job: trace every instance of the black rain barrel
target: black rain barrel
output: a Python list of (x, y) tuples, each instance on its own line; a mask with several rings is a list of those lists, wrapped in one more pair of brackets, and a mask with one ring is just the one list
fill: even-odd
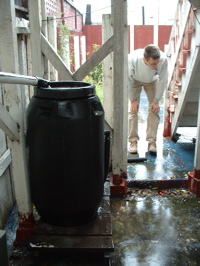
[(38, 87), (34, 87), (34, 94), (27, 109), (27, 142), (29, 174), (32, 200), (42, 220), (50, 224), (60, 226), (72, 226), (84, 223), (92, 219), (96, 214), (103, 195), (104, 181), (104, 113), (103, 108), (98, 97), (95, 93), (95, 86), (91, 83), (70, 81), (68, 82), (51, 82), (48, 88)]

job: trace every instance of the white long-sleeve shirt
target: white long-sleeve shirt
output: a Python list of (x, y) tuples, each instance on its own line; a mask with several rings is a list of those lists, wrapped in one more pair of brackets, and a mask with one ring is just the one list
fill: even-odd
[(128, 89), (129, 97), (130, 101), (138, 100), (136, 98), (135, 91), (137, 91), (133, 88), (134, 80), (135, 80), (146, 83), (150, 83), (158, 79), (159, 77), (159, 80), (156, 93), (153, 102), (154, 102), (158, 103), (160, 100), (163, 94), (167, 84), (168, 64), (167, 58), (165, 54), (161, 51), (160, 52), (160, 61), (156, 70), (151, 69), (143, 60), (144, 56), (144, 49), (140, 49), (136, 50), (128, 56), (128, 79), (129, 79), (128, 83), (129, 87)]

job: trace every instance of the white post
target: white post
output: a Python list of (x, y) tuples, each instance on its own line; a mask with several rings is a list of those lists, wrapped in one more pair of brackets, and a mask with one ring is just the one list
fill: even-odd
[[(49, 41), (56, 51), (57, 51), (57, 37), (56, 26), (56, 22), (55, 17), (51, 17), (48, 21), (47, 25), (48, 33), (48, 39)], [(50, 66), (50, 80), (53, 81), (57, 81), (58, 79), (58, 74), (56, 70), (55, 69), (51, 63)]]
[(159, 17), (159, 0), (156, 0), (154, 12), (154, 45), (158, 46), (158, 33)]
[[(11, 141), (8, 137), (8, 145), (11, 151), (12, 159), (11, 170), (14, 184), (15, 194), (16, 199), (18, 208), (19, 216), (19, 222), (24, 222), (22, 221), (27, 220), (32, 212), (32, 206), (30, 196), (29, 187), (29, 183), (27, 171), (27, 167), (25, 147), (24, 124), (24, 116), (23, 118), (24, 111), (22, 102), (23, 88), (22, 91), (19, 85), (9, 84), (3, 84), (2, 86), (4, 91), (3, 98), (4, 105), (7, 109), (14, 120), (18, 123), (19, 127), (19, 141)], [(1, 38), (0, 47), (0, 51), (7, 51), (1, 53), (0, 67), (2, 71), (19, 74), (19, 65), (18, 58), (16, 26), (15, 15), (15, 4), (14, 0), (6, 1), (8, 0), (2, 0), (1, 4), (4, 7), (0, 9), (0, 24), (5, 26), (0, 28), (0, 34)]]
[(80, 66), (80, 49), (79, 40), (79, 36), (74, 36), (74, 56), (75, 66), (75, 70), (77, 70)]
[(112, 0), (113, 12), (114, 50), (114, 78), (113, 82), (114, 100), (114, 110), (113, 115), (114, 121), (113, 152), (112, 150), (113, 164), (113, 174), (118, 176), (126, 175), (127, 171), (127, 131), (128, 115), (127, 80), (128, 47), (127, 20), (127, 1), (117, 0)]
[(130, 26), (130, 52), (131, 54), (134, 50), (134, 26), (132, 23)]
[(29, 1), (29, 12), (30, 32), (31, 49), (32, 61), (32, 73), (35, 77), (36, 76), (43, 78), (43, 71), (41, 45), (41, 24), (40, 17), (41, 11), (40, 4), (40, 0), (36, 0), (34, 1)]
[[(102, 69), (103, 73), (103, 104), (105, 112), (105, 119), (110, 128), (113, 129), (113, 53), (110, 53), (103, 61), (103, 65)], [(103, 15), (102, 22), (102, 29), (103, 37), (102, 35), (103, 43), (109, 39), (113, 34), (113, 29), (111, 25), (111, 15), (109, 14), (105, 14), (107, 15)]]
[[(42, 16), (41, 30), (44, 35), (44, 37), (45, 35), (47, 39), (48, 37), (47, 25), (46, 14), (46, 4), (45, 0), (41, 0), (41, 18)], [(44, 74), (43, 78), (47, 80), (51, 79), (50, 78), (50, 75), (49, 62), (47, 58), (43, 55), (42, 54), (43, 61), (44, 67), (43, 65), (44, 70)]]
[(86, 60), (86, 37), (85, 36), (81, 36), (80, 40), (81, 42), (81, 65), (83, 65), (83, 64)]
[[(196, 144), (195, 151), (194, 164), (194, 168), (200, 172), (200, 95), (199, 93), (199, 97), (198, 112), (197, 125), (197, 129)], [(200, 178), (199, 175), (198, 178)]]

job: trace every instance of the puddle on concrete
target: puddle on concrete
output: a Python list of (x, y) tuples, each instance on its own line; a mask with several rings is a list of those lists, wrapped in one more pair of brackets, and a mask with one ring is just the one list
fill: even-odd
[(186, 190), (163, 190), (164, 195), (160, 195), (158, 190), (133, 190), (128, 198), (120, 199), (111, 199), (113, 230), (113, 234), (115, 246), (115, 250), (111, 257), (113, 266), (133, 266), (148, 265), (153, 266), (157, 265), (161, 266), (174, 265), (200, 265), (200, 258), (199, 254), (200, 248), (200, 200), (196, 198)]
[(195, 136), (196, 128), (182, 128), (181, 131), (182, 133), (177, 142), (172, 141), (170, 138), (162, 138), (162, 132), (163, 128), (161, 124), (158, 132), (157, 148), (157, 152), (156, 156), (151, 154), (147, 152), (147, 148), (148, 144), (145, 139), (145, 132), (144, 128), (145, 124), (139, 124), (140, 130), (143, 134), (140, 139), (138, 143), (138, 154), (132, 154), (128, 153), (127, 156), (129, 158), (146, 158), (146, 161), (140, 162), (128, 163), (127, 167), (127, 171), (128, 179), (133, 180), (160, 180), (164, 179), (167, 180), (174, 179), (187, 178), (187, 173), (194, 170), (194, 165), (195, 142), (192, 141)]
[(188, 172), (193, 171), (194, 165), (194, 158), (196, 133), (196, 127), (179, 127), (177, 130), (177, 142), (172, 141), (169, 137), (167, 138), (163, 138), (164, 122), (164, 108), (163, 99), (161, 100), (160, 109), (160, 123), (158, 128), (157, 139), (157, 155), (155, 156), (150, 155), (147, 151), (148, 147), (148, 143), (146, 141), (146, 130), (147, 124), (148, 104), (145, 92), (142, 90), (140, 101), (140, 106), (138, 114), (139, 120), (138, 127), (138, 131), (140, 139), (138, 142), (138, 154), (132, 154), (128, 153), (127, 156), (129, 158), (147, 158), (147, 161), (138, 163), (128, 163), (127, 171), (128, 179), (133, 180), (160, 180), (164, 179), (166, 180), (175, 179), (186, 178)]

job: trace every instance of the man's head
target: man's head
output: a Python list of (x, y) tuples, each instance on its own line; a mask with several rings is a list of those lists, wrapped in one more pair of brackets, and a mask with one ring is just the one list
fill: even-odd
[(157, 69), (158, 65), (160, 61), (160, 51), (158, 47), (154, 45), (149, 45), (144, 48), (144, 57), (143, 59), (145, 64), (146, 64), (152, 69)]

